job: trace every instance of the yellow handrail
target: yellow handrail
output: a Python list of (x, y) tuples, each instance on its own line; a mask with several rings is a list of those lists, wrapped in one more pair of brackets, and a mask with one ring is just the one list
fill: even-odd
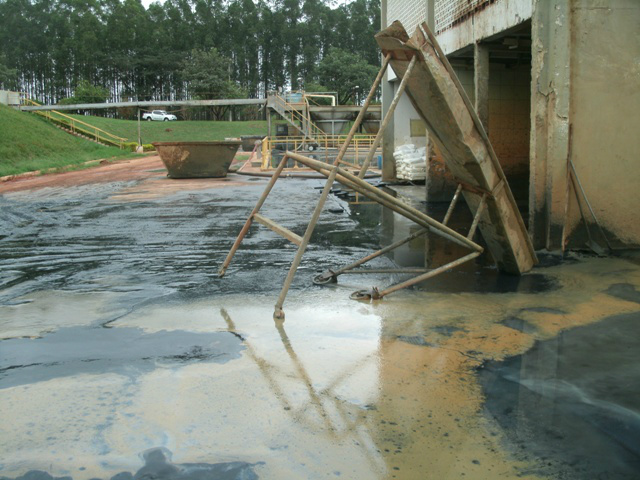
[[(265, 137), (262, 142), (262, 161), (261, 170), (272, 170), (276, 167), (272, 163), (272, 150), (289, 151), (299, 151), (310, 150), (304, 155), (309, 155), (320, 161), (333, 164), (339, 148), (347, 139), (347, 135), (324, 135), (320, 138), (314, 139), (298, 136)], [(358, 134), (353, 139), (341, 164), (358, 170), (375, 140), (376, 136), (367, 134)], [(293, 161), (293, 166), (285, 169), (286, 170), (301, 168)]]
[[(127, 139), (122, 137), (117, 136), (83, 121), (55, 110), (49, 111), (35, 111), (35, 113), (52, 121), (60, 123), (70, 127), (73, 133), (77, 131), (92, 136), (98, 141), (105, 143), (109, 143), (123, 149)], [(42, 105), (37, 102), (27, 97), (23, 97), (22, 102), (27, 105), (40, 106)], [(62, 118), (56, 118), (51, 114), (55, 114)], [(89, 129), (81, 127), (83, 126), (88, 127)]]
[(308, 129), (310, 137), (323, 137), (327, 134), (313, 123), (308, 115), (309, 110), (308, 103), (305, 104), (307, 111), (307, 116), (302, 115), (294, 105), (288, 102), (279, 94), (274, 95), (275, 101), (285, 113), (290, 113), (292, 123), (299, 121), (303, 131)]

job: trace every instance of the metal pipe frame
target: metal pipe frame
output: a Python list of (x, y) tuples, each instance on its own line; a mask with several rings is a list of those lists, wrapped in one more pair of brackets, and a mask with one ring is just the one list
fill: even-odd
[(334, 162), (334, 167), (340, 164), (351, 142), (362, 122), (370, 104), (374, 97), (377, 89), (386, 71), (391, 59), (391, 54), (389, 53), (384, 58), (383, 63), (364, 103), (341, 148)]
[(343, 275), (354, 274), (376, 274), (380, 273), (399, 274), (412, 274), (426, 272), (431, 270), (427, 268), (392, 268), (386, 269), (382, 268), (378, 269), (372, 268), (367, 268), (365, 269), (353, 270), (349, 270), (342, 273)]
[[(470, 239), (461, 235), (423, 213), (405, 204), (394, 197), (376, 189), (366, 182), (338, 167), (331, 169), (330, 174), (324, 163), (288, 152), (293, 158), (326, 176), (331, 175), (333, 179), (355, 190), (423, 226), (426, 230), (431, 231), (443, 237), (474, 250), (465, 256), (403, 282), (399, 283), (381, 291), (375, 288), (370, 291), (357, 291), (350, 297), (362, 300), (369, 299), (380, 299), (398, 290), (409, 287), (429, 279), (476, 258), (483, 252), (483, 248)], [(486, 203), (486, 195), (483, 196), (469, 233), (472, 237), (478, 224), (480, 215)], [(352, 265), (361, 264), (371, 259), (366, 257)], [(427, 225), (423, 225), (424, 219), (428, 219)], [(456, 193), (460, 194), (461, 184)], [(406, 243), (406, 238), (396, 243), (402, 242)], [(399, 245), (390, 245), (396, 249)], [(464, 242), (458, 241), (464, 237)], [(381, 255), (379, 250), (376, 256)], [(451, 204), (455, 207), (453, 199)], [(456, 235), (450, 235), (450, 231)], [(388, 251), (393, 248), (387, 248)]]
[(417, 61), (417, 56), (413, 56), (406, 70), (399, 87), (380, 127), (373, 144), (364, 161), (358, 176), (360, 178), (364, 178), (365, 173), (369, 166), (382, 139), (385, 130), (393, 117), (394, 112), (403, 94), (412, 71)]
[(353, 293), (350, 298), (361, 301), (380, 300), (385, 296), (400, 290), (422, 282), (434, 277), (471, 260), (477, 257), (482, 253), (479, 252), (472, 252), (472, 253), (434, 269), (428, 271), (428, 272), (405, 281), (386, 288), (381, 291), (375, 287), (369, 290), (360, 290)]
[(329, 269), (321, 274), (314, 277), (314, 283), (319, 284), (325, 284), (331, 282), (336, 282), (338, 276), (343, 274), (368, 273), (415, 273), (413, 272), (408, 272), (409, 269), (401, 269), (405, 271), (396, 271), (399, 269), (377, 269), (355, 270), (354, 269), (374, 259), (399, 247), (429, 232), (429, 229), (424, 228), (411, 235), (377, 251), (335, 271)]
[[(308, 225), (297, 252), (284, 283), (282, 290), (274, 308), (274, 319), (279, 320), (284, 320), (285, 315), (282, 309), (285, 299), (294, 277), (318, 220), (332, 186), (335, 180), (338, 170), (338, 166), (332, 166), (331, 172), (328, 176), (325, 186)], [(288, 154), (283, 157), (286, 158)]]
[(387, 288), (379, 293), (379, 299), (394, 292), (414, 285), (436, 276), (448, 270), (474, 259), (480, 255), (480, 252), (472, 252), (472, 253), (430, 271), (426, 273)]
[[(484, 250), (483, 247), (422, 212), (402, 202), (396, 198), (374, 187), (367, 182), (337, 166), (337, 171), (336, 180), (342, 184), (351, 188), (371, 199), (378, 202), (439, 235), (449, 239), (462, 246), (481, 252)], [(326, 164), (292, 152), (287, 152), (288, 156), (322, 174), (327, 176), (331, 170)]]
[(442, 224), (446, 226), (456, 206), (462, 190), (462, 184), (458, 184), (458, 186), (454, 195), (447, 211), (443, 220)]
[(242, 241), (248, 232), (254, 218), (254, 215), (259, 212), (261, 208), (283, 170), (289, 157), (285, 154), (274, 174), (271, 178), (259, 200), (246, 221), (234, 243), (223, 264), (218, 273), (219, 277), (223, 277), (225, 274), (227, 269)]
[[(365, 102), (356, 119), (332, 166), (292, 152), (286, 153), (235, 241), (219, 272), (220, 278), (224, 275), (235, 253), (284, 168), (286, 162), (290, 158), (326, 176), (327, 180), (303, 237), (297, 242), (299, 246), (274, 308), (274, 320), (284, 322), (285, 315), (282, 308), (286, 297), (334, 182), (337, 181), (370, 199), (420, 225), (423, 229), (334, 272), (329, 270), (313, 279), (323, 282), (335, 281), (340, 274), (389, 273), (407, 273), (426, 272), (421, 275), (379, 291), (374, 287), (371, 293), (364, 291), (355, 292), (351, 297), (360, 299), (369, 298), (378, 299), (396, 291), (424, 281), (479, 256), (485, 249), (472, 240), (482, 212), (486, 204), (486, 193), (482, 198), (467, 238), (446, 226), (456, 205), (463, 186), (459, 184), (442, 223), (365, 182), (363, 178), (380, 143), (384, 132), (401, 97), (417, 60), (417, 56), (412, 57), (387, 114), (357, 176), (349, 173), (339, 166), (365, 115), (391, 59), (392, 54), (388, 53)], [(465, 256), (432, 270), (418, 269), (354, 269), (367, 262), (399, 247), (429, 231), (473, 251)]]
[(482, 197), (475, 214), (474, 219), (471, 226), (469, 231), (467, 237), (470, 241), (472, 239), (479, 223), (480, 218), (486, 206), (486, 201), (487, 197), (485, 193)]
[[(274, 308), (274, 320), (284, 322), (285, 315), (282, 307), (301, 261), (335, 180), (422, 226), (421, 230), (374, 253), (340, 269), (338, 274), (353, 273), (409, 273), (424, 272), (424, 269), (372, 269), (354, 270), (355, 268), (416, 238), (429, 232), (433, 232), (442, 237), (474, 251), (464, 257), (400, 283), (381, 291), (375, 288), (370, 292), (355, 292), (351, 297), (359, 299), (369, 298), (378, 299), (396, 291), (419, 283), (475, 258), (483, 252), (483, 247), (423, 213), (388, 194), (377, 189), (358, 177), (347, 172), (337, 165), (332, 166), (292, 152), (286, 152), (277, 169), (245, 223), (218, 273), (220, 277), (224, 275), (235, 253), (276, 182), (290, 157), (327, 177), (323, 190), (300, 244)], [(454, 209), (457, 198), (454, 198), (448, 210)], [(338, 276), (329, 270), (329, 279)], [(486, 199), (484, 195), (479, 212)], [(455, 194), (460, 195), (461, 185)], [(479, 217), (477, 213), (474, 225)]]

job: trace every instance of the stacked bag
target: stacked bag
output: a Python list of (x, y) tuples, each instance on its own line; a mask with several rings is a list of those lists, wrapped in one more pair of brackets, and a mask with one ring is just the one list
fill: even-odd
[(426, 180), (426, 147), (417, 148), (412, 144), (407, 144), (398, 147), (393, 154), (396, 164), (396, 175), (398, 179), (408, 181), (415, 181)]

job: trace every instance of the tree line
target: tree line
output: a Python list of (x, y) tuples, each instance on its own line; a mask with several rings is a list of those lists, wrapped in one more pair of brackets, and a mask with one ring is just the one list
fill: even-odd
[(23, 91), (31, 98), (50, 104), (81, 98), (94, 101), (161, 100), (183, 100), (197, 98), (261, 98), (269, 91), (278, 89), (339, 90), (341, 102), (357, 101), (357, 95), (368, 90), (380, 62), (379, 52), (373, 37), (380, 26), (380, 0), (353, 0), (347, 4), (336, 4), (335, 0), (167, 0), (163, 3), (153, 3), (146, 10), (139, 0), (0, 0), (0, 88)]

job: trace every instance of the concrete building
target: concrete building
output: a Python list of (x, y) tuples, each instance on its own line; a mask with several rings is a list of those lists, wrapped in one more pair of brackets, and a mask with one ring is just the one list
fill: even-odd
[(0, 90), (0, 104), (7, 105), (15, 108), (20, 105), (20, 96), (19, 92), (8, 91), (4, 90)]
[[(399, 19), (410, 35), (424, 21), (434, 32), (483, 122), (524, 216), (528, 218), (529, 232), (536, 248), (555, 251), (583, 247), (588, 239), (594, 244), (619, 248), (640, 246), (640, 133), (640, 3), (636, 0), (382, 0), (382, 29)], [(421, 147), (429, 143), (424, 124), (406, 96), (400, 102), (384, 138), (384, 176), (389, 180), (395, 177), (394, 149), (409, 142)], [(426, 160), (428, 164), (427, 197), (433, 201), (449, 199), (454, 186), (433, 147)], [(383, 112), (387, 110), (399, 82), (390, 69), (383, 84)]]

